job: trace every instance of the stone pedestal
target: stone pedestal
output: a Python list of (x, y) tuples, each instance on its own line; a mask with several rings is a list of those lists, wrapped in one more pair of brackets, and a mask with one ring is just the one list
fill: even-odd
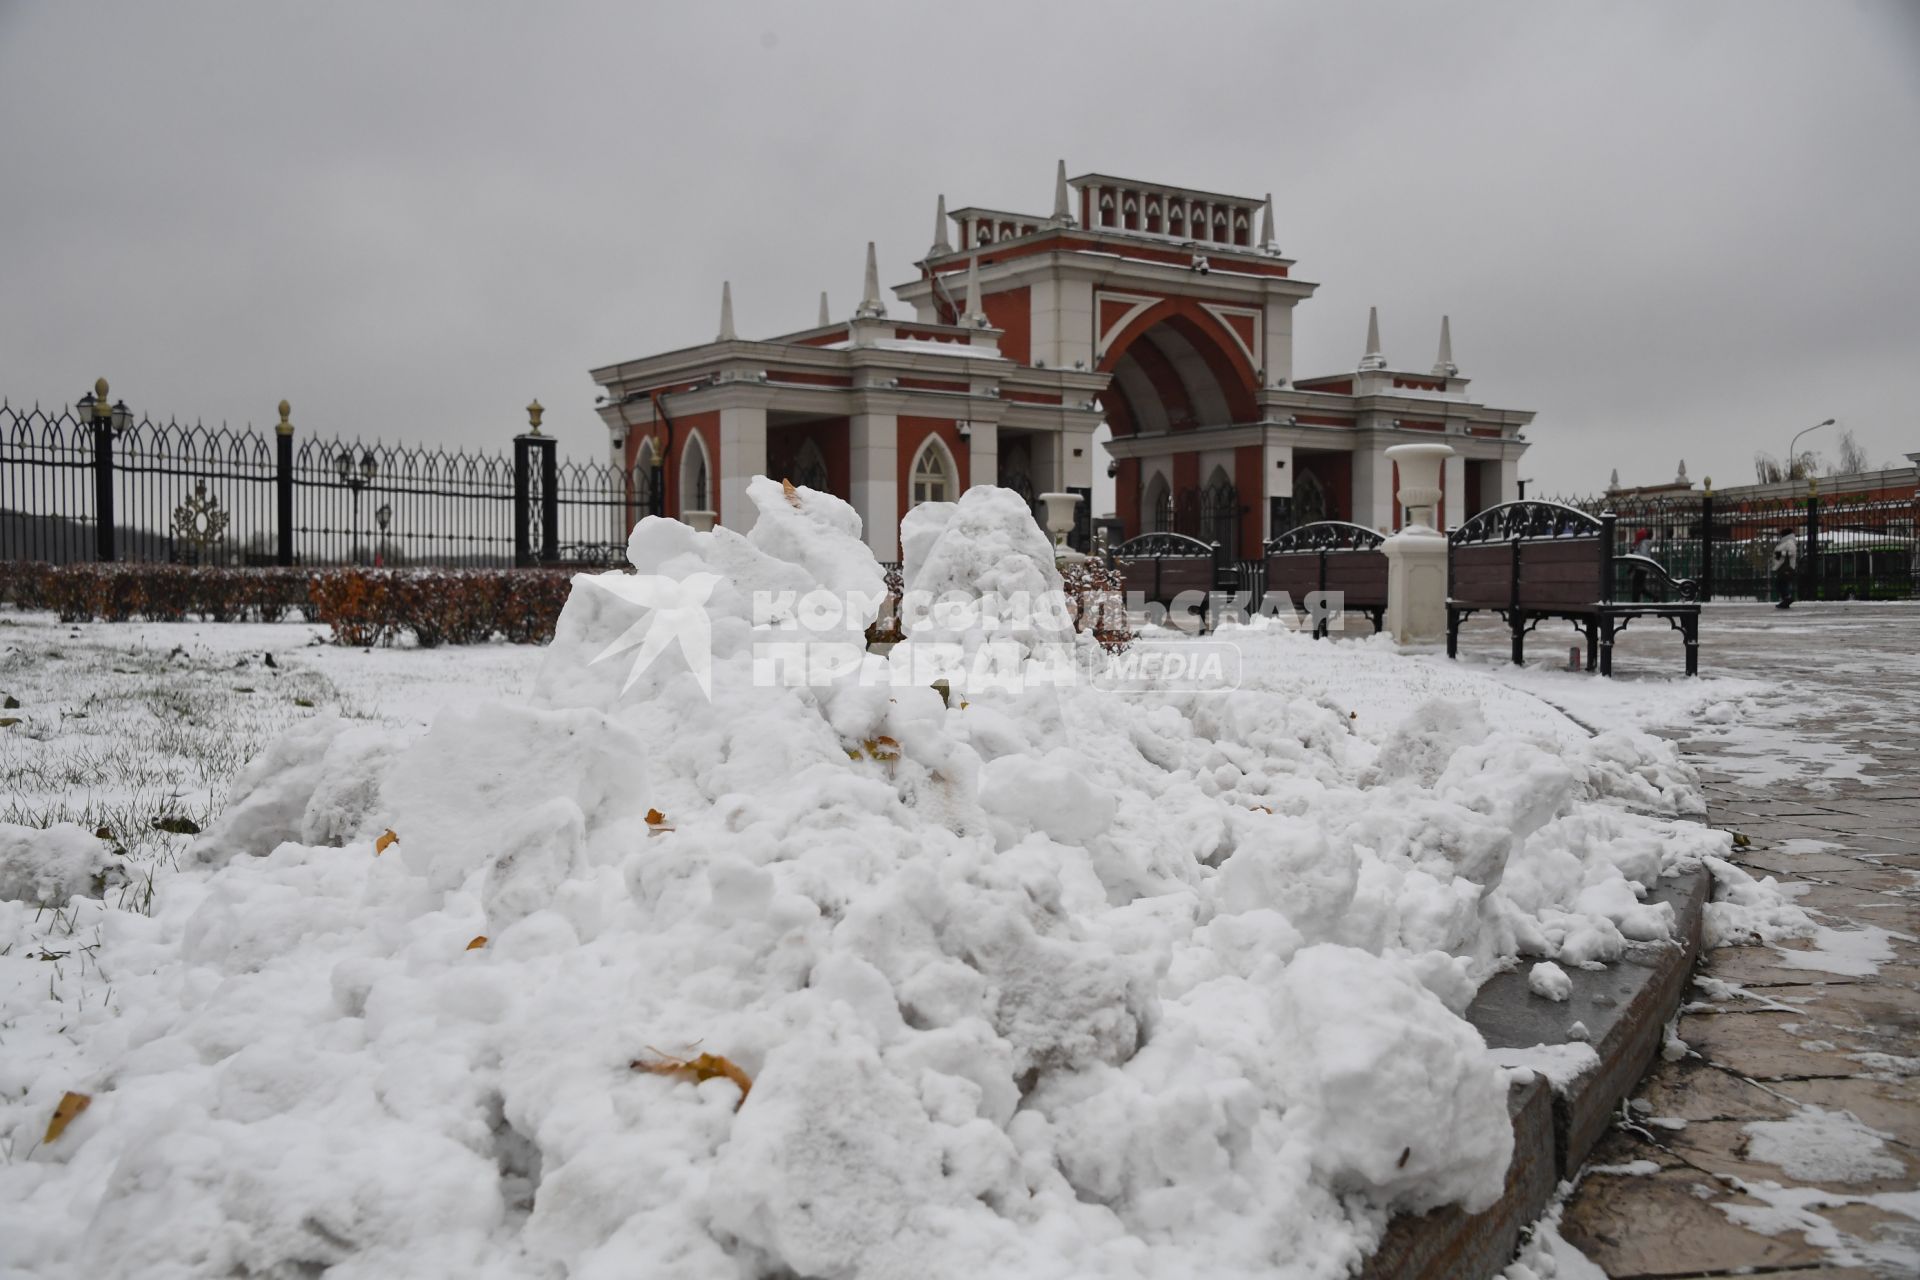
[(693, 510), (682, 512), (682, 520), (697, 532), (710, 532), (715, 526), (718, 513), (711, 511)]
[(1442, 492), (1441, 474), (1444, 461), (1454, 453), (1450, 446), (1436, 443), (1395, 445), (1383, 452), (1399, 468), (1398, 502), (1407, 509), (1407, 520), (1400, 531), (1386, 539), (1381, 548), (1388, 560), (1388, 592), (1385, 619), (1386, 629), (1398, 643), (1438, 642), (1446, 633), (1447, 563), (1448, 541), (1435, 527), (1434, 513)]

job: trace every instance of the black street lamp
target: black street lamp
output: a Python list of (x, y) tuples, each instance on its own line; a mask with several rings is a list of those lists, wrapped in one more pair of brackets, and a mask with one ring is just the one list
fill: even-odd
[(336, 456), (335, 468), (339, 481), (350, 489), (352, 496), (352, 530), (355, 537), (365, 533), (361, 515), (361, 493), (376, 477), (379, 471), (379, 462), (370, 451), (363, 450), (357, 468), (350, 449)]
[(107, 379), (98, 378), (92, 391), (77, 401), (76, 411), (81, 421), (91, 426), (94, 450), (96, 537), (96, 557), (102, 561), (112, 561), (116, 556), (114, 510), (113, 441), (131, 425), (132, 415), (124, 401), (109, 404)]

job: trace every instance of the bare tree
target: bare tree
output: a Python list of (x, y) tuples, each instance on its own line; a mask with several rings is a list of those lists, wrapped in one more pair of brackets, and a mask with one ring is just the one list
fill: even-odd
[(1791, 467), (1785, 466), (1775, 456), (1765, 452), (1757, 452), (1755, 456), (1755, 468), (1756, 478), (1759, 483), (1775, 483), (1806, 478), (1814, 473), (1818, 466), (1819, 456), (1813, 451), (1807, 450), (1795, 455)]
[(1855, 474), (1873, 469), (1867, 452), (1859, 443), (1851, 430), (1842, 430), (1838, 441), (1836, 457), (1827, 469), (1827, 475)]

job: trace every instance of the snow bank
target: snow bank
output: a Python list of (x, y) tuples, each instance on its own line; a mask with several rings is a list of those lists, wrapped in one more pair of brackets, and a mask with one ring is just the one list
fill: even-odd
[[(1580, 963), (1662, 934), (1671, 919), (1640, 899), (1661, 871), (1725, 849), (1725, 837), (1657, 816), (1686, 786), (1669, 747), (1629, 736), (1590, 740), (1461, 679), (1447, 701), (1375, 715), (1412, 661), (1252, 628), (1225, 638), (1245, 659), (1239, 692), (1136, 695), (1056, 683), (954, 696), (884, 679), (894, 669), (859, 643), (882, 583), (851, 511), (831, 496), (755, 480), (750, 534), (643, 519), (628, 544), (634, 566), (703, 596), (709, 670), (676, 641), (634, 671), (651, 615), (618, 574), (578, 578), (530, 701), (449, 708), (418, 741), (363, 739), (342, 724), (307, 724), (257, 762), (193, 868), (163, 878), (152, 920), (93, 905), (112, 1002), (54, 1003), (33, 961), (0, 954), (0, 1137), (25, 1156), (0, 1168), (0, 1237), (28, 1270), (172, 1275), (336, 1269), (347, 1275), (1332, 1276), (1347, 1274), (1397, 1211), (1492, 1202), (1510, 1157), (1505, 1072), (1459, 1015), (1484, 976), (1516, 954)], [(1046, 540), (1014, 496), (987, 488), (911, 521), (911, 585), (965, 599), (1059, 586)], [(810, 682), (773, 680), (759, 647), (811, 617)], [(1332, 684), (1301, 679), (1363, 661), (1378, 673), (1364, 723)], [(63, 1090), (91, 1092), (95, 1102), (56, 1143), (35, 1145)], [(749, 1093), (674, 1065), (719, 1054), (752, 1080)], [(27, 935), (30, 912), (0, 902), (0, 944)]]

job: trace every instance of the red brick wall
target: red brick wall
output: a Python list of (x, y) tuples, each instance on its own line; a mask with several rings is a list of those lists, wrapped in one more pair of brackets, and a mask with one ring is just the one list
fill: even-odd
[(982, 304), (990, 324), (995, 328), (1003, 330), (999, 345), (1001, 353), (1008, 359), (1023, 365), (1031, 362), (1031, 310), (1030, 289), (1024, 286), (983, 295)]
[(1241, 518), (1240, 543), (1242, 557), (1256, 556), (1262, 540), (1262, 529), (1266, 506), (1263, 448), (1258, 445), (1238, 446), (1235, 451), (1234, 474), (1239, 503), (1246, 509)]

